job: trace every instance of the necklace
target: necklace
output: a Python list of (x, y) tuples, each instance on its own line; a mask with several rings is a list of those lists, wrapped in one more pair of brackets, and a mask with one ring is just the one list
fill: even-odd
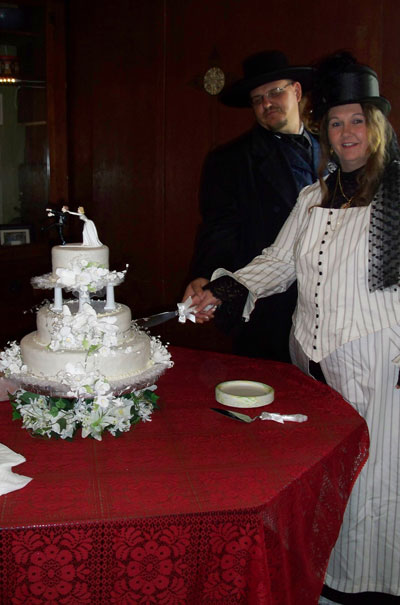
[[(355, 196), (355, 193), (352, 197), (348, 198), (344, 193), (341, 182), (340, 173), (341, 171), (338, 166), (337, 177), (333, 194), (332, 199), (332, 203), (336, 198), (336, 196), (338, 185), (342, 196), (346, 201), (345, 203), (340, 206), (340, 209), (344, 209), (348, 208), (351, 204)], [(336, 231), (340, 226), (343, 220), (344, 216), (342, 213), (341, 218), (337, 218), (334, 226), (329, 222), (331, 231)], [(330, 212), (332, 215), (332, 210)]]
[(346, 201), (345, 203), (341, 205), (341, 209), (345, 209), (349, 207), (354, 199), (356, 194), (355, 194), (349, 198), (344, 193), (341, 181), (341, 170), (339, 166), (338, 171), (337, 181), (336, 183), (335, 192), (336, 194), (337, 184), (339, 184), (339, 186), (340, 192), (342, 196)]

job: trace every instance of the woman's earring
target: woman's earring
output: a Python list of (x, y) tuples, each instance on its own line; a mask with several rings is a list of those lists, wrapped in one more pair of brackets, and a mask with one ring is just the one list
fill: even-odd
[(333, 152), (333, 148), (334, 147), (330, 146), (330, 150), (329, 150), (331, 158), (333, 156), (334, 150)]

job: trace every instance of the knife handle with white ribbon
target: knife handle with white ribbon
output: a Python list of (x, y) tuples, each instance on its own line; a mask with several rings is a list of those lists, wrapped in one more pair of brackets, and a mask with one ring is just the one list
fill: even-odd
[(286, 421), (290, 421), (302, 423), (308, 420), (308, 416), (301, 414), (285, 414), (273, 413), (263, 412), (258, 416), (262, 420), (272, 420), (282, 424)]
[[(195, 315), (196, 307), (192, 305), (192, 300), (190, 296), (187, 300), (182, 303), (178, 303), (178, 309), (174, 311), (161, 312), (151, 316), (135, 319), (134, 322), (141, 328), (148, 328), (156, 326), (166, 322), (176, 317), (180, 323), (185, 323), (187, 319), (195, 323), (197, 319)], [(210, 305), (205, 308), (206, 312), (214, 307)]]
[[(192, 303), (192, 299), (190, 295), (185, 301), (177, 304), (179, 317), (178, 318), (179, 323), (185, 323), (187, 319), (188, 319), (196, 324), (196, 317), (195, 313), (197, 308)], [(208, 311), (214, 308), (214, 305), (208, 305), (203, 311)]]

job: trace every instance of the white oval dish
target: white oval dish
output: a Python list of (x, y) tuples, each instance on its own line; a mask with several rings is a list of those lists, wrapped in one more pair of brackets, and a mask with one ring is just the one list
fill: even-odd
[(247, 408), (254, 408), (268, 405), (274, 401), (274, 389), (269, 385), (259, 382), (244, 380), (234, 380), (219, 383), (215, 389), (215, 396), (217, 401), (222, 404), (230, 407)]

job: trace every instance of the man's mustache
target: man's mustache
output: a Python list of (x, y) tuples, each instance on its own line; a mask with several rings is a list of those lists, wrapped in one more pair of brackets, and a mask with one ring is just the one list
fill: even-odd
[(267, 110), (264, 110), (264, 116), (268, 116), (271, 113), (277, 113), (275, 112), (283, 113), (282, 109), (280, 107), (276, 106), (277, 107), (272, 107)]

